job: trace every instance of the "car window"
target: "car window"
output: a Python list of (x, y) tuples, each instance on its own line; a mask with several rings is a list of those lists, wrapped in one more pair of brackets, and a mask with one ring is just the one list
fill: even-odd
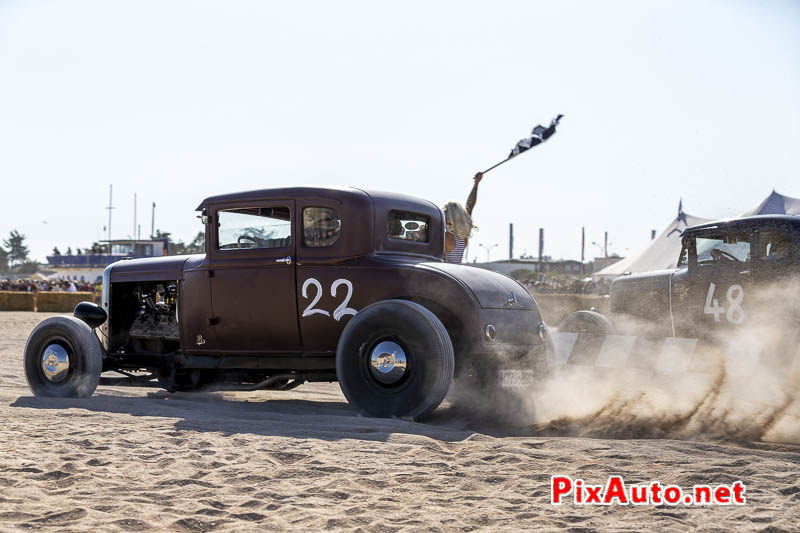
[(697, 262), (699, 265), (708, 264), (721, 264), (747, 262), (750, 260), (750, 235), (747, 233), (726, 233), (727, 234), (697, 236), (696, 240)]
[(763, 230), (759, 232), (758, 245), (758, 252), (755, 258), (760, 262), (773, 262), (789, 258), (789, 236), (786, 231), (778, 229), (771, 230)]
[(389, 238), (406, 240), (416, 242), (428, 242), (429, 217), (423, 215), (412, 213), (397, 211), (390, 211), (387, 226), (387, 233)]
[(337, 211), (333, 208), (321, 207), (307, 207), (303, 209), (303, 244), (310, 247), (319, 247), (330, 246), (337, 242), (341, 229), (341, 219)]
[(242, 208), (222, 210), (218, 212), (218, 246), (220, 250), (263, 248), (284, 248), (289, 246), (291, 242), (291, 218), (289, 208), (284, 206), (264, 207)]
[(683, 244), (678, 263), (677, 267), (688, 265), (689, 257), (689, 248), (687, 244)]

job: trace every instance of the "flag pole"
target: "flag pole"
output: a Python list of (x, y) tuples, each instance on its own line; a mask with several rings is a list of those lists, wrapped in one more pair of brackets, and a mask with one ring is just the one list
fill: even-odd
[(482, 172), (482, 174), (484, 174), (494, 169), (516, 157), (516, 155), (510, 155), (509, 157), (501, 161), (490, 167)]

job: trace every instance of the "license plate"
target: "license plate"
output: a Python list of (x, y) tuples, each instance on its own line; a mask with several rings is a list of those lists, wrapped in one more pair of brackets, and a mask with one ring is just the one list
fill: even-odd
[(534, 385), (535, 374), (533, 370), (498, 370), (499, 387), (505, 388), (522, 387)]

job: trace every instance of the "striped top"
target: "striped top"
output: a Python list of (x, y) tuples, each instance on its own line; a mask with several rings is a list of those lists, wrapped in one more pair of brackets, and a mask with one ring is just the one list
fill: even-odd
[(445, 261), (448, 263), (462, 263), (463, 259), (463, 255), (466, 247), (466, 242), (454, 235), (453, 236), (456, 243), (454, 249), (449, 252), (445, 254)]

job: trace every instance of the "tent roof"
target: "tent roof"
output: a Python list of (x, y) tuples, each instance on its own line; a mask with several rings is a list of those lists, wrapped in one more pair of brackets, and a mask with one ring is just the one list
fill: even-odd
[(782, 195), (773, 190), (771, 194), (756, 207), (742, 214), (741, 216), (748, 216), (770, 214), (789, 214), (800, 215), (800, 199), (790, 197)]
[(668, 269), (676, 266), (682, 245), (680, 236), (683, 230), (690, 226), (710, 221), (709, 219), (693, 216), (680, 211), (677, 217), (663, 230), (661, 234), (649, 243), (647, 247), (640, 252), (625, 258), (593, 274), (593, 279), (613, 279), (627, 272), (636, 273)]

